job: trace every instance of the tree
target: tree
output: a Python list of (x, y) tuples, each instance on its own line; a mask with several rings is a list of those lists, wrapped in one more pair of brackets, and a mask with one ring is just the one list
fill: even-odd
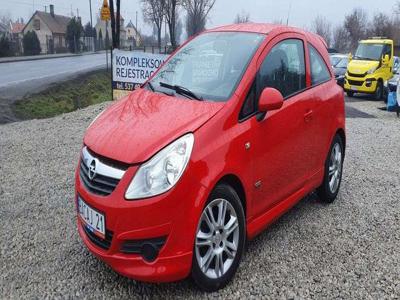
[(165, 4), (164, 13), (168, 27), (169, 31), (171, 45), (173, 49), (177, 49), (176, 34), (175, 32), (176, 28), (176, 21), (178, 18), (178, 8), (181, 4), (181, 0), (165, 0)]
[(187, 13), (187, 18), (186, 27), (188, 38), (199, 33), (205, 29), (207, 17), (214, 5), (216, 0), (182, 0), (182, 4)]
[(337, 26), (333, 31), (333, 48), (340, 52), (345, 52), (349, 51), (348, 34), (347, 30), (343, 27), (345, 26)]
[(99, 30), (98, 40), (98, 44), (99, 50), (103, 50), (104, 48), (104, 43), (103, 36), (101, 28)]
[(330, 22), (325, 18), (321, 16), (317, 16), (314, 20), (312, 24), (312, 31), (317, 34), (321, 36), (326, 42), (329, 48), (331, 46), (332, 42), (332, 26)]
[(83, 32), (83, 28), (81, 23), (80, 20), (75, 17), (74, 16), (69, 22), (67, 26), (66, 35), (66, 40), (68, 44), (69, 50), (70, 52), (75, 53), (80, 51), (80, 36), (81, 38)]
[(367, 28), (367, 16), (364, 10), (360, 8), (355, 8), (350, 15), (345, 16), (344, 27), (348, 33), (348, 36), (350, 44), (349, 46), (351, 51), (355, 50), (360, 40), (366, 38)]
[(390, 17), (385, 14), (381, 12), (375, 14), (371, 23), (369, 27), (370, 29), (367, 33), (372, 36), (377, 36), (388, 37), (393, 38), (394, 31), (396, 30), (395, 25), (390, 18)]
[(4, 36), (0, 37), (0, 57), (12, 56), (13, 54), (13, 52), (11, 48), (10, 42), (8, 38)]
[(234, 22), (235, 24), (246, 23), (250, 22), (250, 17), (249, 13), (248, 13), (244, 11), (241, 11), (243, 12), (237, 14), (234, 20)]
[(24, 35), (23, 40), (24, 55), (37, 55), (41, 53), (41, 49), (40, 42), (35, 31), (29, 31)]
[(105, 49), (110, 49), (111, 46), (109, 34), (107, 29), (106, 31), (105, 42)]
[(179, 18), (176, 23), (175, 29), (176, 41), (179, 43), (180, 42), (183, 31), (183, 25), (181, 19)]
[(143, 15), (146, 22), (153, 24), (153, 28), (155, 28), (157, 39), (158, 48), (161, 48), (161, 41), (162, 25), (164, 20), (165, 10), (165, 4), (166, 4), (165, 0), (141, 0), (143, 12)]

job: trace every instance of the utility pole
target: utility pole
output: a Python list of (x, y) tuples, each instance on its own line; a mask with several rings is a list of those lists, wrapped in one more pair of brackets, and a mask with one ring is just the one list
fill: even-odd
[(92, 16), (92, 9), (91, 0), (89, 0), (90, 15), (90, 24), (93, 29)]

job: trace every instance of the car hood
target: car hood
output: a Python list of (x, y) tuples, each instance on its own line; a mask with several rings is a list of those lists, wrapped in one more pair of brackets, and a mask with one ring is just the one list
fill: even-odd
[(215, 115), (225, 104), (174, 97), (139, 89), (133, 92), (127, 97), (119, 101), (106, 110), (88, 129), (84, 138), (84, 144), (96, 153), (102, 156), (128, 164), (140, 163), (145, 161), (171, 142), (188, 132), (193, 132)]
[(400, 75), (398, 74), (394, 74), (394, 75), (388, 82), (391, 84), (397, 85), (400, 79)]
[(344, 74), (346, 73), (347, 69), (345, 68), (335, 68), (334, 66), (334, 72), (335, 76), (345, 75)]
[(379, 66), (379, 62), (378, 61), (358, 60), (353, 60), (349, 63), (348, 67), (348, 71), (351, 73), (356, 74), (364, 74), (368, 71), (373, 68), (377, 68)]

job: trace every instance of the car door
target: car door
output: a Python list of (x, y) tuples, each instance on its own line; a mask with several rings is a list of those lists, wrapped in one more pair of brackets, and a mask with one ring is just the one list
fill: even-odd
[(308, 176), (308, 154), (305, 150), (307, 141), (306, 124), (305, 120), (309, 117), (309, 113), (312, 109), (312, 91), (307, 90), (306, 77), (308, 67), (305, 55), (305, 40), (301, 34), (282, 34), (270, 42), (259, 59), (258, 70), (253, 88), (257, 101), (263, 89), (267, 87), (272, 87), (277, 89), (281, 92), (285, 99), (283, 106), (280, 110), (267, 112), (264, 118), (260, 118), (260, 114), (247, 120), (251, 123), (251, 152), (254, 187), (252, 204), (254, 216), (260, 215), (270, 207), (292, 194), (303, 186)]

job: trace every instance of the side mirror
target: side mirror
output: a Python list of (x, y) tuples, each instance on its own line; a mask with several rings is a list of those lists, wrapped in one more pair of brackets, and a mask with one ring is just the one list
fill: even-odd
[(280, 109), (283, 105), (284, 99), (282, 95), (277, 89), (273, 88), (265, 88), (262, 92), (262, 93), (259, 100), (259, 111), (263, 113), (266, 113), (267, 111), (271, 111)]
[(390, 59), (388, 54), (387, 54), (383, 56), (382, 61), (383, 64), (388, 64)]

